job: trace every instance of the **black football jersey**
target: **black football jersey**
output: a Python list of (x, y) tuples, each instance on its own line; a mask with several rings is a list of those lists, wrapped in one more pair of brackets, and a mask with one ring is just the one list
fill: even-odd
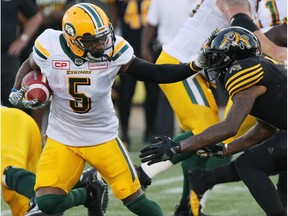
[(232, 64), (225, 76), (224, 81), (225, 88), (231, 97), (232, 96), (243, 90), (255, 85), (264, 85), (267, 89), (266, 93), (257, 98), (253, 107), (250, 114), (261, 120), (266, 122), (275, 127), (281, 129), (286, 130), (287, 126), (287, 68), (284, 66), (269, 58), (261, 56), (262, 57), (253, 57), (238, 61)]

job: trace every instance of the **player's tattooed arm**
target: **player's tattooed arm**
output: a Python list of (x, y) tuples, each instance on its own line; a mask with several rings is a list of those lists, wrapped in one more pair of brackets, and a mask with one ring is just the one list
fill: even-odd
[(226, 149), (228, 154), (234, 154), (242, 151), (257, 144), (258, 144), (272, 136), (277, 130), (277, 129), (266, 123), (262, 121), (258, 120), (255, 126), (252, 128), (245, 134), (234, 140), (227, 145)]

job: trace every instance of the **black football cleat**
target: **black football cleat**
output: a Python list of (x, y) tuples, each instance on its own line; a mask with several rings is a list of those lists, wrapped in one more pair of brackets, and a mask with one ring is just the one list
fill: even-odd
[(174, 215), (172, 216), (208, 216), (206, 215), (202, 212), (201, 211), (201, 207), (199, 204), (199, 208), (198, 211), (194, 214), (192, 213), (193, 209), (191, 208), (190, 207), (190, 203), (189, 205), (188, 200), (186, 201), (182, 201), (182, 199), (179, 205), (176, 205)]
[(190, 188), (190, 190), (192, 190), (196, 193), (199, 198), (202, 198), (203, 194), (209, 189), (211, 189), (213, 185), (211, 183), (209, 180), (210, 176), (208, 176), (207, 170), (199, 168), (195, 168), (195, 169), (190, 170), (188, 176)]
[(102, 180), (93, 180), (92, 182), (88, 183), (86, 187), (85, 188), (87, 191), (87, 199), (84, 205), (88, 210), (88, 216), (104, 216), (108, 205), (108, 187), (106, 183)]
[(188, 202), (188, 200), (186, 201), (181, 200), (180, 204), (178, 206), (177, 204), (175, 208), (174, 215), (172, 216), (190, 216), (190, 210)]
[(205, 216), (205, 215), (201, 210), (202, 206), (201, 208), (200, 202), (203, 195), (207, 190), (212, 188), (212, 186), (210, 182), (209, 181), (209, 176), (207, 175), (207, 171), (204, 169), (199, 168), (195, 168), (195, 169), (190, 170), (188, 176), (189, 174), (188, 180), (189, 178), (190, 192), (190, 207), (192, 215), (193, 216)]
[(2, 176), (2, 182), (5, 186), (5, 187), (9, 188), (8, 183), (7, 185), (7, 180), (6, 177), (7, 179), (7, 174), (8, 170), (9, 170), (14, 167), (10, 166), (7, 166), (4, 170)]
[(85, 187), (86, 185), (94, 180), (97, 180), (98, 179), (97, 175), (97, 171), (92, 167), (90, 167), (83, 171), (83, 172), (80, 178), (79, 183), (79, 187)]

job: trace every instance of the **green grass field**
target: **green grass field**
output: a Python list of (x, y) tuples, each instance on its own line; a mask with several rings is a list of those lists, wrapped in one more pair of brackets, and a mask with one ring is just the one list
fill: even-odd
[[(243, 183), (239, 182), (231, 183), (216, 185), (209, 194), (205, 209), (205, 213), (210, 216), (264, 216), (265, 214), (257, 204)], [(163, 210), (165, 216), (173, 216), (174, 209), (180, 200), (182, 188), (182, 177), (180, 165), (176, 165), (169, 170), (155, 177), (152, 184), (146, 191), (148, 197), (158, 202)], [(125, 206), (123, 206), (122, 202), (115, 199), (109, 189), (109, 203), (106, 215), (109, 216), (130, 216), (134, 215), (128, 211)], [(83, 216), (87, 215), (85, 207), (76, 207), (66, 211), (64, 215), (67, 216)], [(143, 145), (139, 144), (132, 147), (131, 158), (135, 164), (139, 164), (138, 151)], [(1, 216), (11, 216), (8, 206), (4, 203), (2, 198), (1, 203)], [(139, 138), (133, 138), (133, 143), (141, 143)], [(271, 178), (275, 181), (275, 176)]]

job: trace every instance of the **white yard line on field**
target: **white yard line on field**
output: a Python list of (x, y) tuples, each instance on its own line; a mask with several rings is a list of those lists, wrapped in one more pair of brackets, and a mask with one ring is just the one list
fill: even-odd
[(154, 180), (156, 181), (152, 180), (152, 186), (166, 185), (169, 184), (181, 181), (183, 181), (183, 176), (176, 176), (178, 177), (164, 178), (166, 179)]

